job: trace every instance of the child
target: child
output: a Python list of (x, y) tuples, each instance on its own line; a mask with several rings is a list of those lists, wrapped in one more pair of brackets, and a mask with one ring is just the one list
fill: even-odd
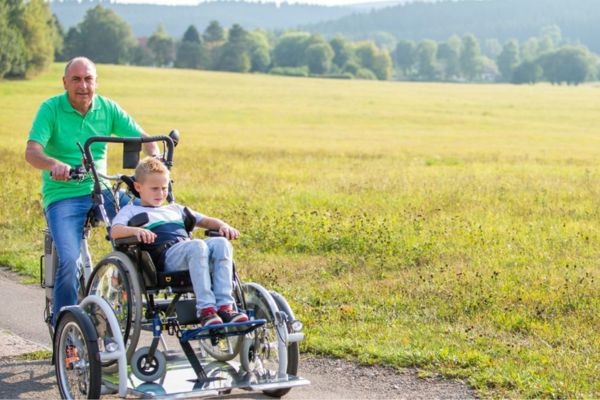
[[(239, 231), (219, 219), (192, 212), (196, 222), (195, 226), (218, 231), (222, 236), (204, 240), (190, 239), (184, 225), (184, 217), (183, 206), (174, 203), (162, 205), (168, 193), (169, 171), (161, 161), (155, 158), (147, 157), (140, 162), (136, 168), (134, 185), (140, 196), (141, 205), (130, 204), (122, 208), (113, 220), (111, 235), (113, 239), (136, 236), (144, 248), (149, 250), (159, 269), (162, 265), (166, 271), (189, 270), (196, 299), (197, 315), (202, 326), (232, 322), (243, 322), (248, 320), (247, 315), (233, 310), (234, 299), (232, 295), (232, 259), (233, 249), (229, 241), (239, 237)], [(147, 213), (149, 221), (140, 227), (128, 226), (128, 221), (139, 213)]]

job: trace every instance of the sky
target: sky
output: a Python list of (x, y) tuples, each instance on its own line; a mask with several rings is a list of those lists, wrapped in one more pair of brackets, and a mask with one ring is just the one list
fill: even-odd
[[(352, 4), (379, 3), (386, 3), (393, 2), (397, 3), (409, 1), (405, 0), (392, 1), (388, 0), (260, 0), (264, 2), (275, 2), (279, 3), (283, 2), (292, 3), (300, 3), (315, 4), (329, 6), (334, 6)], [(140, 4), (142, 3), (176, 5), (195, 5), (202, 1), (199, 0), (113, 0), (114, 2), (121, 3)]]

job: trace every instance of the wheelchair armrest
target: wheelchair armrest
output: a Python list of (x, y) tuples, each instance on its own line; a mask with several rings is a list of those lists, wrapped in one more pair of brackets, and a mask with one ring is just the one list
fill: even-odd
[(135, 236), (129, 236), (122, 238), (114, 239), (114, 243), (116, 247), (123, 246), (136, 245), (141, 243), (137, 237)]

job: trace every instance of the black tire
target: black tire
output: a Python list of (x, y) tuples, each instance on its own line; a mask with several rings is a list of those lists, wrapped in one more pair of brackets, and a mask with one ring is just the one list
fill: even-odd
[[(86, 291), (87, 295), (98, 295), (107, 301), (113, 310), (120, 326), (126, 350), (126, 359), (130, 360), (136, 349), (140, 337), (142, 314), (142, 296), (140, 284), (140, 276), (128, 256), (120, 252), (113, 252), (102, 259), (96, 266), (90, 278)], [(117, 362), (113, 360), (103, 364), (104, 368), (113, 367), (107, 370), (115, 370)], [(105, 334), (112, 336), (109, 331), (105, 333), (106, 328), (97, 327), (101, 340)]]
[(150, 347), (142, 347), (133, 354), (130, 365), (133, 373), (137, 378), (147, 383), (150, 383), (162, 378), (167, 373), (167, 363), (165, 355), (161, 352), (157, 350), (154, 353), (153, 357), (147, 357)]
[(101, 367), (99, 361), (97, 339), (94, 326), (87, 314), (77, 306), (72, 306), (63, 311), (59, 318), (57, 329), (54, 338), (54, 350), (55, 370), (60, 394), (62, 399), (96, 399), (100, 397), (101, 383)]

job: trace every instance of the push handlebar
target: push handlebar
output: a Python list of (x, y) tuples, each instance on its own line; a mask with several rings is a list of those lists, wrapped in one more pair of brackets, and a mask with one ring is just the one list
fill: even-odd
[[(102, 203), (102, 189), (100, 183), (100, 175), (96, 168), (91, 150), (91, 146), (95, 143), (123, 143), (126, 147), (127, 144), (140, 146), (136, 150), (142, 149), (140, 144), (152, 142), (163, 142), (166, 148), (165, 152), (163, 156), (163, 161), (168, 169), (172, 168), (173, 162), (174, 148), (179, 139), (179, 134), (175, 129), (167, 136), (154, 136), (134, 138), (127, 138), (107, 136), (97, 136), (87, 139), (83, 146), (79, 145), (82, 152), (84, 167), (92, 176), (94, 180), (93, 196), (95, 196), (97, 202)], [(167, 199), (168, 203), (174, 201), (171, 189), (169, 186), (169, 193)]]

